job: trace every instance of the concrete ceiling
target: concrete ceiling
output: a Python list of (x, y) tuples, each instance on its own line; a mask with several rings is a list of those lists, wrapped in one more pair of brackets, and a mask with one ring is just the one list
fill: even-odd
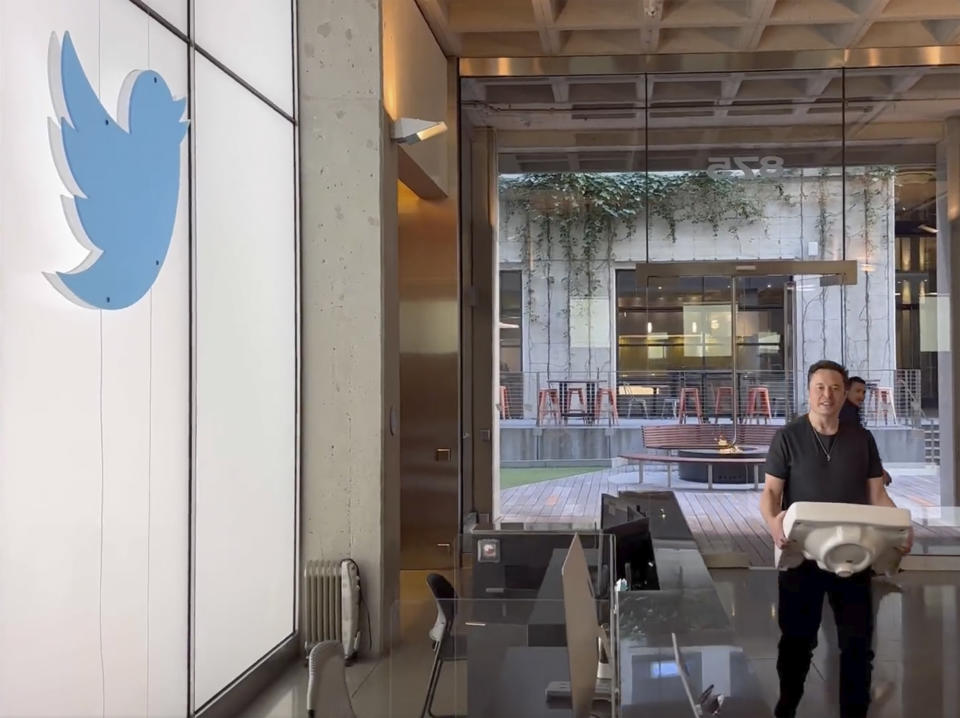
[[(847, 70), (845, 83), (840, 70), (588, 76), (470, 78), (461, 81), (463, 118), (468, 125), (496, 127), (502, 172), (609, 171), (669, 171), (706, 169), (714, 158), (780, 156), (787, 168), (889, 163), (899, 166), (898, 194), (909, 207), (928, 206), (936, 186), (931, 173), (946, 117), (960, 116), (960, 66)], [(416, 0), (446, 55), (464, 57), (519, 57), (791, 51), (948, 45), (960, 43), (960, 0)]]
[(501, 57), (626, 54), (781, 51), (944, 45), (960, 43), (960, 2), (956, 0), (416, 0), (447, 56), (469, 57)]
[(777, 155), (792, 167), (837, 166), (844, 157), (847, 164), (888, 162), (903, 165), (932, 165), (945, 118), (960, 115), (960, 66), (847, 70), (845, 85), (840, 70), (675, 74), (636, 76), (578, 76), (518, 78), (472, 78), (463, 80), (461, 96), (464, 118), (470, 125), (496, 127), (503, 172), (670, 170), (705, 169), (713, 156)]

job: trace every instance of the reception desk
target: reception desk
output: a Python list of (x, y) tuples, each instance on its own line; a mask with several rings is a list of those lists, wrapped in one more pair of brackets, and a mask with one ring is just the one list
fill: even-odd
[[(726, 700), (719, 715), (752, 718), (772, 714), (758, 682), (741, 647), (673, 492), (643, 492), (623, 497), (648, 516), (659, 590), (615, 592), (608, 601), (598, 601), (598, 617), (612, 620), (611, 640), (616, 644), (614, 705), (597, 703), (597, 714), (642, 718), (689, 718), (693, 716), (678, 670), (672, 641), (675, 635), (695, 696), (712, 684), (714, 694), (722, 693)], [(542, 550), (544, 565), (533, 596), (528, 588), (516, 594), (506, 585), (502, 601), (489, 600), (501, 590), (499, 573), (474, 587), (474, 598), (463, 603), (467, 629), (465, 645), (468, 663), (468, 718), (567, 718), (573, 714), (568, 702), (546, 699), (548, 685), (569, 679), (568, 655), (563, 639), (562, 606), (559, 573), (565, 551), (557, 551), (559, 535), (528, 534), (530, 542), (548, 542), (550, 551)], [(539, 549), (520, 548), (526, 554), (535, 555)], [(521, 541), (514, 532), (509, 540)]]
[(695, 695), (712, 685), (714, 694), (721, 693), (727, 698), (719, 715), (750, 718), (771, 714), (771, 708), (764, 699), (760, 685), (737, 639), (730, 621), (673, 492), (643, 492), (628, 497), (649, 517), (660, 590), (620, 592), (616, 595), (615, 620), (618, 661), (620, 715), (626, 718), (657, 715), (666, 718), (688, 718), (692, 715), (674, 657), (673, 638), (675, 634)]

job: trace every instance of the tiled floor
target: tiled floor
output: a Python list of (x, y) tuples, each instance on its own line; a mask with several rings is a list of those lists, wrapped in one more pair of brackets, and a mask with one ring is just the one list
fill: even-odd
[[(734, 554), (748, 566), (771, 567), (773, 560), (772, 546), (758, 511), (759, 494), (751, 485), (708, 490), (701, 484), (680, 481), (674, 477), (671, 487), (675, 492), (700, 548), (705, 555)], [(568, 520), (599, 516), (600, 494), (630, 490), (667, 489), (666, 470), (651, 467), (645, 471), (643, 484), (637, 484), (639, 476), (636, 467), (621, 467), (583, 475), (525, 485), (501, 491), (501, 516), (510, 520)], [(888, 490), (897, 505), (910, 509), (917, 524), (915, 553), (936, 552), (937, 547), (955, 545), (960, 554), (960, 517), (938, 510), (938, 478), (935, 468), (891, 468), (890, 472), (895, 480)]]
[[(960, 584), (960, 573), (902, 573), (894, 583), (876, 583), (877, 623), (874, 693), (876, 697), (870, 718), (955, 718), (960, 715)], [(431, 658), (425, 634), (433, 617), (429, 604), (421, 602), (422, 590), (415, 596), (424, 574), (414, 573), (404, 575), (405, 605), (404, 631), (408, 634), (407, 642), (392, 657), (376, 662), (359, 663), (347, 670), (357, 718), (417, 718), (421, 707)], [(712, 572), (718, 592), (771, 705), (777, 697), (776, 644), (779, 636), (776, 621), (776, 572), (769, 570), (722, 570)], [(825, 608), (823, 627), (798, 718), (836, 718), (837, 650), (829, 608)], [(305, 714), (306, 670), (297, 664), (238, 718), (302, 718)], [(465, 709), (463, 663), (445, 674), (438, 693), (437, 712), (446, 713)]]
[[(916, 573), (899, 574), (894, 582), (875, 581), (874, 599), (877, 606), (876, 656), (874, 676), (874, 703), (870, 718), (898, 718), (912, 716), (951, 718), (960, 715), (960, 689), (957, 679), (960, 674), (960, 573)], [(720, 570), (713, 573), (719, 593), (770, 702), (774, 703), (777, 693), (776, 668), (776, 572), (769, 570)], [(837, 718), (836, 697), (838, 674), (838, 655), (831, 611), (825, 606), (823, 627), (798, 718)]]
[[(404, 571), (401, 575), (401, 603), (395, 607), (393, 625), (398, 645), (390, 655), (380, 660), (362, 660), (346, 669), (347, 681), (352, 697), (353, 706), (358, 718), (419, 718), (433, 656), (427, 635), (436, 617), (435, 605), (426, 588), (426, 571)], [(280, 680), (257, 699), (239, 718), (305, 718), (307, 673), (304, 663), (297, 663)], [(434, 710), (439, 716), (465, 710), (465, 666), (462, 662), (444, 667), (443, 679), (438, 689)]]

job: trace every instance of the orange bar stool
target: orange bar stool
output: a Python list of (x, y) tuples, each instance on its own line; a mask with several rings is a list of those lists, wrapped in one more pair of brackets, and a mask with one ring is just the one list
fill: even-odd
[[(617, 424), (619, 419), (615, 390), (608, 388), (598, 388), (596, 392), (594, 416), (598, 421), (601, 417), (603, 412), (607, 411), (611, 424)], [(603, 405), (603, 401), (606, 397), (608, 405), (605, 409)]]
[(695, 387), (683, 387), (680, 391), (677, 411), (679, 423), (684, 424), (688, 416), (687, 403), (688, 398), (690, 399), (691, 407), (695, 412), (695, 416), (699, 423), (703, 423), (703, 419), (702, 406), (699, 388)]
[(569, 387), (566, 392), (566, 408), (568, 413), (573, 410), (572, 398), (577, 397), (579, 404), (579, 411), (585, 415), (587, 412), (587, 406), (583, 387)]
[(734, 403), (734, 394), (732, 386), (721, 386), (716, 388), (714, 395), (714, 416), (718, 418), (720, 414), (720, 409), (726, 399), (732, 415)]
[(747, 420), (755, 420), (759, 423), (760, 418), (763, 418), (764, 423), (768, 423), (772, 416), (772, 411), (768, 387), (760, 386), (749, 389), (748, 396), (748, 405)]
[(551, 415), (557, 423), (560, 423), (559, 391), (555, 389), (541, 389), (538, 394), (538, 404), (537, 421), (538, 425), (543, 423), (544, 418)]

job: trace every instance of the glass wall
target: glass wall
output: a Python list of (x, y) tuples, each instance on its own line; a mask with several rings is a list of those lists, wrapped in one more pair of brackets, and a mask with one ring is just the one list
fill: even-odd
[[(944, 220), (937, 208), (937, 151), (948, 119), (960, 114), (960, 67), (942, 66), (594, 76), (510, 77), (465, 80), (463, 111), (473, 125), (496, 127), (500, 154), (500, 255), (503, 267), (522, 271), (523, 384), (521, 405), (511, 391), (511, 412), (501, 423), (501, 459), (513, 474), (523, 466), (548, 469), (573, 460), (615, 473), (617, 457), (642, 449), (644, 424), (685, 421), (679, 408), (693, 396), (699, 403), (697, 421), (722, 424), (727, 413), (718, 409), (732, 392), (740, 418), (776, 426), (804, 409), (803, 372), (811, 362), (825, 358), (837, 360), (868, 381), (867, 419), (889, 464), (922, 487), (912, 508), (940, 502), (937, 473), (937, 228)], [(680, 263), (699, 265), (700, 273), (675, 272)], [(602, 440), (588, 432), (606, 426)], [(508, 513), (522, 504), (503, 501)], [(579, 510), (574, 502), (559, 512)]]

